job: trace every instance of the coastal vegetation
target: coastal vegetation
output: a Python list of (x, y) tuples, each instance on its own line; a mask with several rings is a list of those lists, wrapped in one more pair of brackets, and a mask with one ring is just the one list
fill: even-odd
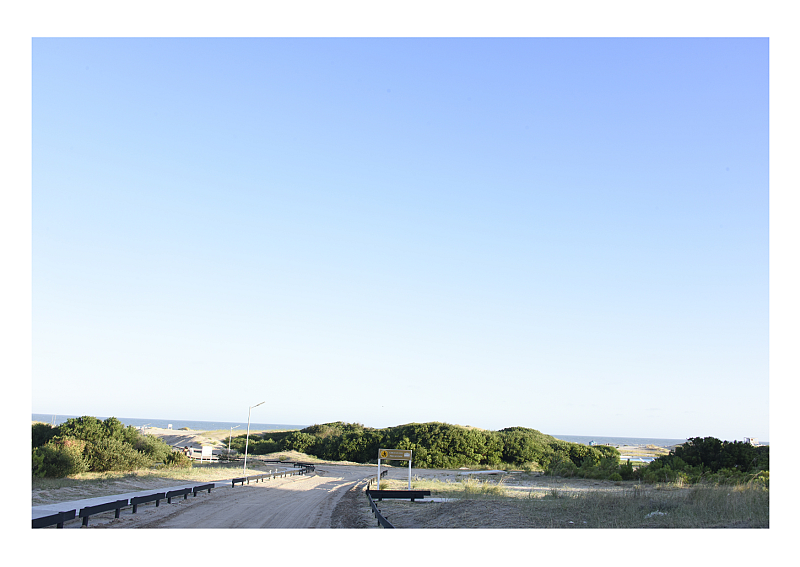
[[(250, 437), (248, 452), (252, 454), (263, 454), (293, 449), (322, 459), (367, 463), (376, 462), (379, 448), (409, 449), (413, 450), (413, 465), (422, 468), (449, 468), (511, 465), (520, 466), (527, 464), (540, 467), (561, 466), (567, 461), (579, 466), (587, 457), (598, 461), (604, 458), (620, 458), (616, 448), (606, 446), (592, 447), (560, 440), (533, 429), (514, 427), (496, 431), (492, 431), (437, 422), (415, 423), (379, 429), (367, 427), (354, 423), (335, 422), (315, 425), (297, 431), (267, 432), (259, 439)], [(240, 434), (230, 445), (240, 452), (244, 452), (245, 436)], [(400, 462), (401, 467), (408, 463)]]
[[(248, 452), (256, 455), (288, 450), (298, 451), (321, 459), (365, 463), (375, 463), (379, 448), (409, 449), (413, 451), (413, 466), (420, 468), (458, 468), (515, 467), (571, 475), (597, 470), (609, 475), (620, 470), (618, 449), (608, 446), (590, 446), (561, 440), (534, 429), (515, 427), (494, 431), (437, 422), (414, 423), (379, 429), (366, 427), (355, 423), (334, 422), (314, 425), (297, 431), (268, 432), (257, 438), (249, 438)], [(240, 452), (244, 452), (245, 436), (241, 435), (232, 441), (231, 446)], [(399, 461), (398, 466), (406, 466), (407, 462)]]
[(685, 483), (712, 482), (722, 484), (732, 484), (750, 482), (755, 482), (769, 485), (769, 446), (755, 446), (749, 443), (724, 441), (711, 437), (695, 437), (676, 447), (667, 455), (656, 458), (652, 463), (637, 470), (634, 476), (646, 482), (672, 482)]
[(170, 446), (155, 436), (142, 434), (139, 430), (131, 426), (125, 427), (117, 418), (111, 417), (103, 421), (90, 416), (69, 419), (56, 427), (43, 423), (32, 423), (32, 473), (34, 477), (64, 477), (86, 472), (130, 471), (151, 466), (155, 463), (161, 463), (168, 467), (191, 467), (191, 461), (181, 453), (174, 452)]
[[(376, 463), (379, 448), (408, 449), (413, 451), (413, 467), (427, 469), (513, 469), (560, 477), (598, 480), (688, 484), (703, 483), (728, 484), (756, 483), (769, 488), (769, 447), (720, 440), (712, 437), (692, 438), (645, 466), (635, 466), (629, 461), (621, 462), (619, 451), (614, 447), (602, 445), (591, 446), (565, 441), (529, 428), (511, 427), (495, 431), (438, 422), (414, 423), (378, 429), (340, 421), (313, 425), (301, 430), (269, 431), (249, 436), (248, 451), (251, 456), (294, 451), (320, 460), (359, 463)], [(190, 467), (192, 462), (156, 436), (144, 434), (112, 417), (103, 421), (89, 416), (70, 419), (56, 427), (36, 422), (32, 428), (32, 472), (34, 477), (58, 478), (87, 472), (130, 471), (149, 468), (156, 464), (167, 468)], [(230, 441), (231, 448), (240, 453), (245, 451), (246, 437), (243, 433)], [(407, 466), (407, 462), (395, 461), (394, 465)]]
[[(747, 443), (722, 441), (711, 437), (693, 438), (645, 466), (635, 467), (630, 461), (620, 462), (620, 452), (614, 447), (602, 445), (591, 446), (564, 441), (530, 428), (512, 427), (494, 431), (437, 422), (414, 423), (379, 429), (366, 427), (356, 423), (333, 422), (313, 425), (301, 430), (264, 433), (250, 438), (247, 452), (254, 455), (293, 450), (325, 460), (376, 463), (379, 448), (408, 449), (413, 451), (413, 466), (419, 468), (514, 468), (563, 477), (618, 481), (638, 480), (645, 482), (680, 482), (691, 483), (706, 481), (731, 484), (752, 481), (769, 483), (769, 446), (756, 447)], [(231, 441), (231, 447), (240, 452), (244, 451), (246, 436), (240, 435)], [(406, 466), (408, 462), (398, 462), (398, 466)]]

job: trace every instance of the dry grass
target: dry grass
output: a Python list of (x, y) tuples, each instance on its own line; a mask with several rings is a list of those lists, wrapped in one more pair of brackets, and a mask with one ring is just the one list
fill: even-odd
[[(431, 497), (462, 498), (507, 497), (503, 476), (495, 480), (473, 478), (468, 476), (462, 476), (452, 481), (442, 481), (438, 479), (412, 479), (411, 487), (415, 490), (431, 490)], [(388, 490), (400, 490), (408, 488), (408, 480), (384, 479), (381, 483), (381, 488)]]
[[(576, 490), (554, 487), (525, 492), (504, 490), (502, 494), (480, 492), (477, 498), (464, 486), (459, 489), (457, 482), (453, 488), (438, 493), (452, 497), (453, 501), (426, 503), (395, 501), (383, 501), (381, 509), (396, 527), (404, 528), (730, 528), (769, 528), (769, 491), (762, 486), (748, 485), (733, 487), (711, 486), (679, 487), (672, 485), (648, 485), (626, 484), (601, 490)], [(495, 484), (493, 488), (502, 488), (502, 484)]]

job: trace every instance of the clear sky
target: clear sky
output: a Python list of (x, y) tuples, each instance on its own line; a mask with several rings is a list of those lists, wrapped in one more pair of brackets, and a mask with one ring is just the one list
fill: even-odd
[(417, 421), (441, 421), (494, 429), (520, 425), (555, 434), (769, 439), (769, 41), (765, 39), (34, 39), (32, 43), (32, 412), (244, 422), (249, 406), (267, 401), (253, 412), (254, 422), (311, 424), (339, 420), (381, 427)]

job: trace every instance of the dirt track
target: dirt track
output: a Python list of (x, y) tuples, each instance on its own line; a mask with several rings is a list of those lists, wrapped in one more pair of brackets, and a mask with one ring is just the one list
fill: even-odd
[(136, 515), (124, 514), (118, 519), (101, 523), (92, 521), (93, 526), (100, 528), (324, 528), (337, 527), (333, 519), (333, 511), (347, 491), (375, 471), (362, 467), (336, 466), (318, 466), (315, 474), (310, 476), (297, 476), (230, 488), (217, 488), (210, 494), (199, 494), (197, 498), (179, 499), (172, 504), (163, 504), (157, 508), (153, 505), (141, 507)]

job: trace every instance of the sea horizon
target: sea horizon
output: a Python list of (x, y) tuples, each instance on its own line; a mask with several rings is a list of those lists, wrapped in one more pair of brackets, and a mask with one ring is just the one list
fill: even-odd
[[(234, 429), (247, 428), (247, 422), (237, 422), (171, 419), (151, 418), (133, 418), (114, 416), (124, 425), (140, 428), (144, 426), (155, 428), (179, 430), (185, 428), (196, 431), (209, 431), (234, 428)], [(263, 423), (250, 421), (250, 430), (286, 430), (303, 429), (309, 425)], [(32, 413), (32, 421), (39, 421), (56, 425), (63, 423), (69, 418), (83, 417), (78, 415)], [(100, 420), (104, 420), (111, 416), (93, 416)]]

